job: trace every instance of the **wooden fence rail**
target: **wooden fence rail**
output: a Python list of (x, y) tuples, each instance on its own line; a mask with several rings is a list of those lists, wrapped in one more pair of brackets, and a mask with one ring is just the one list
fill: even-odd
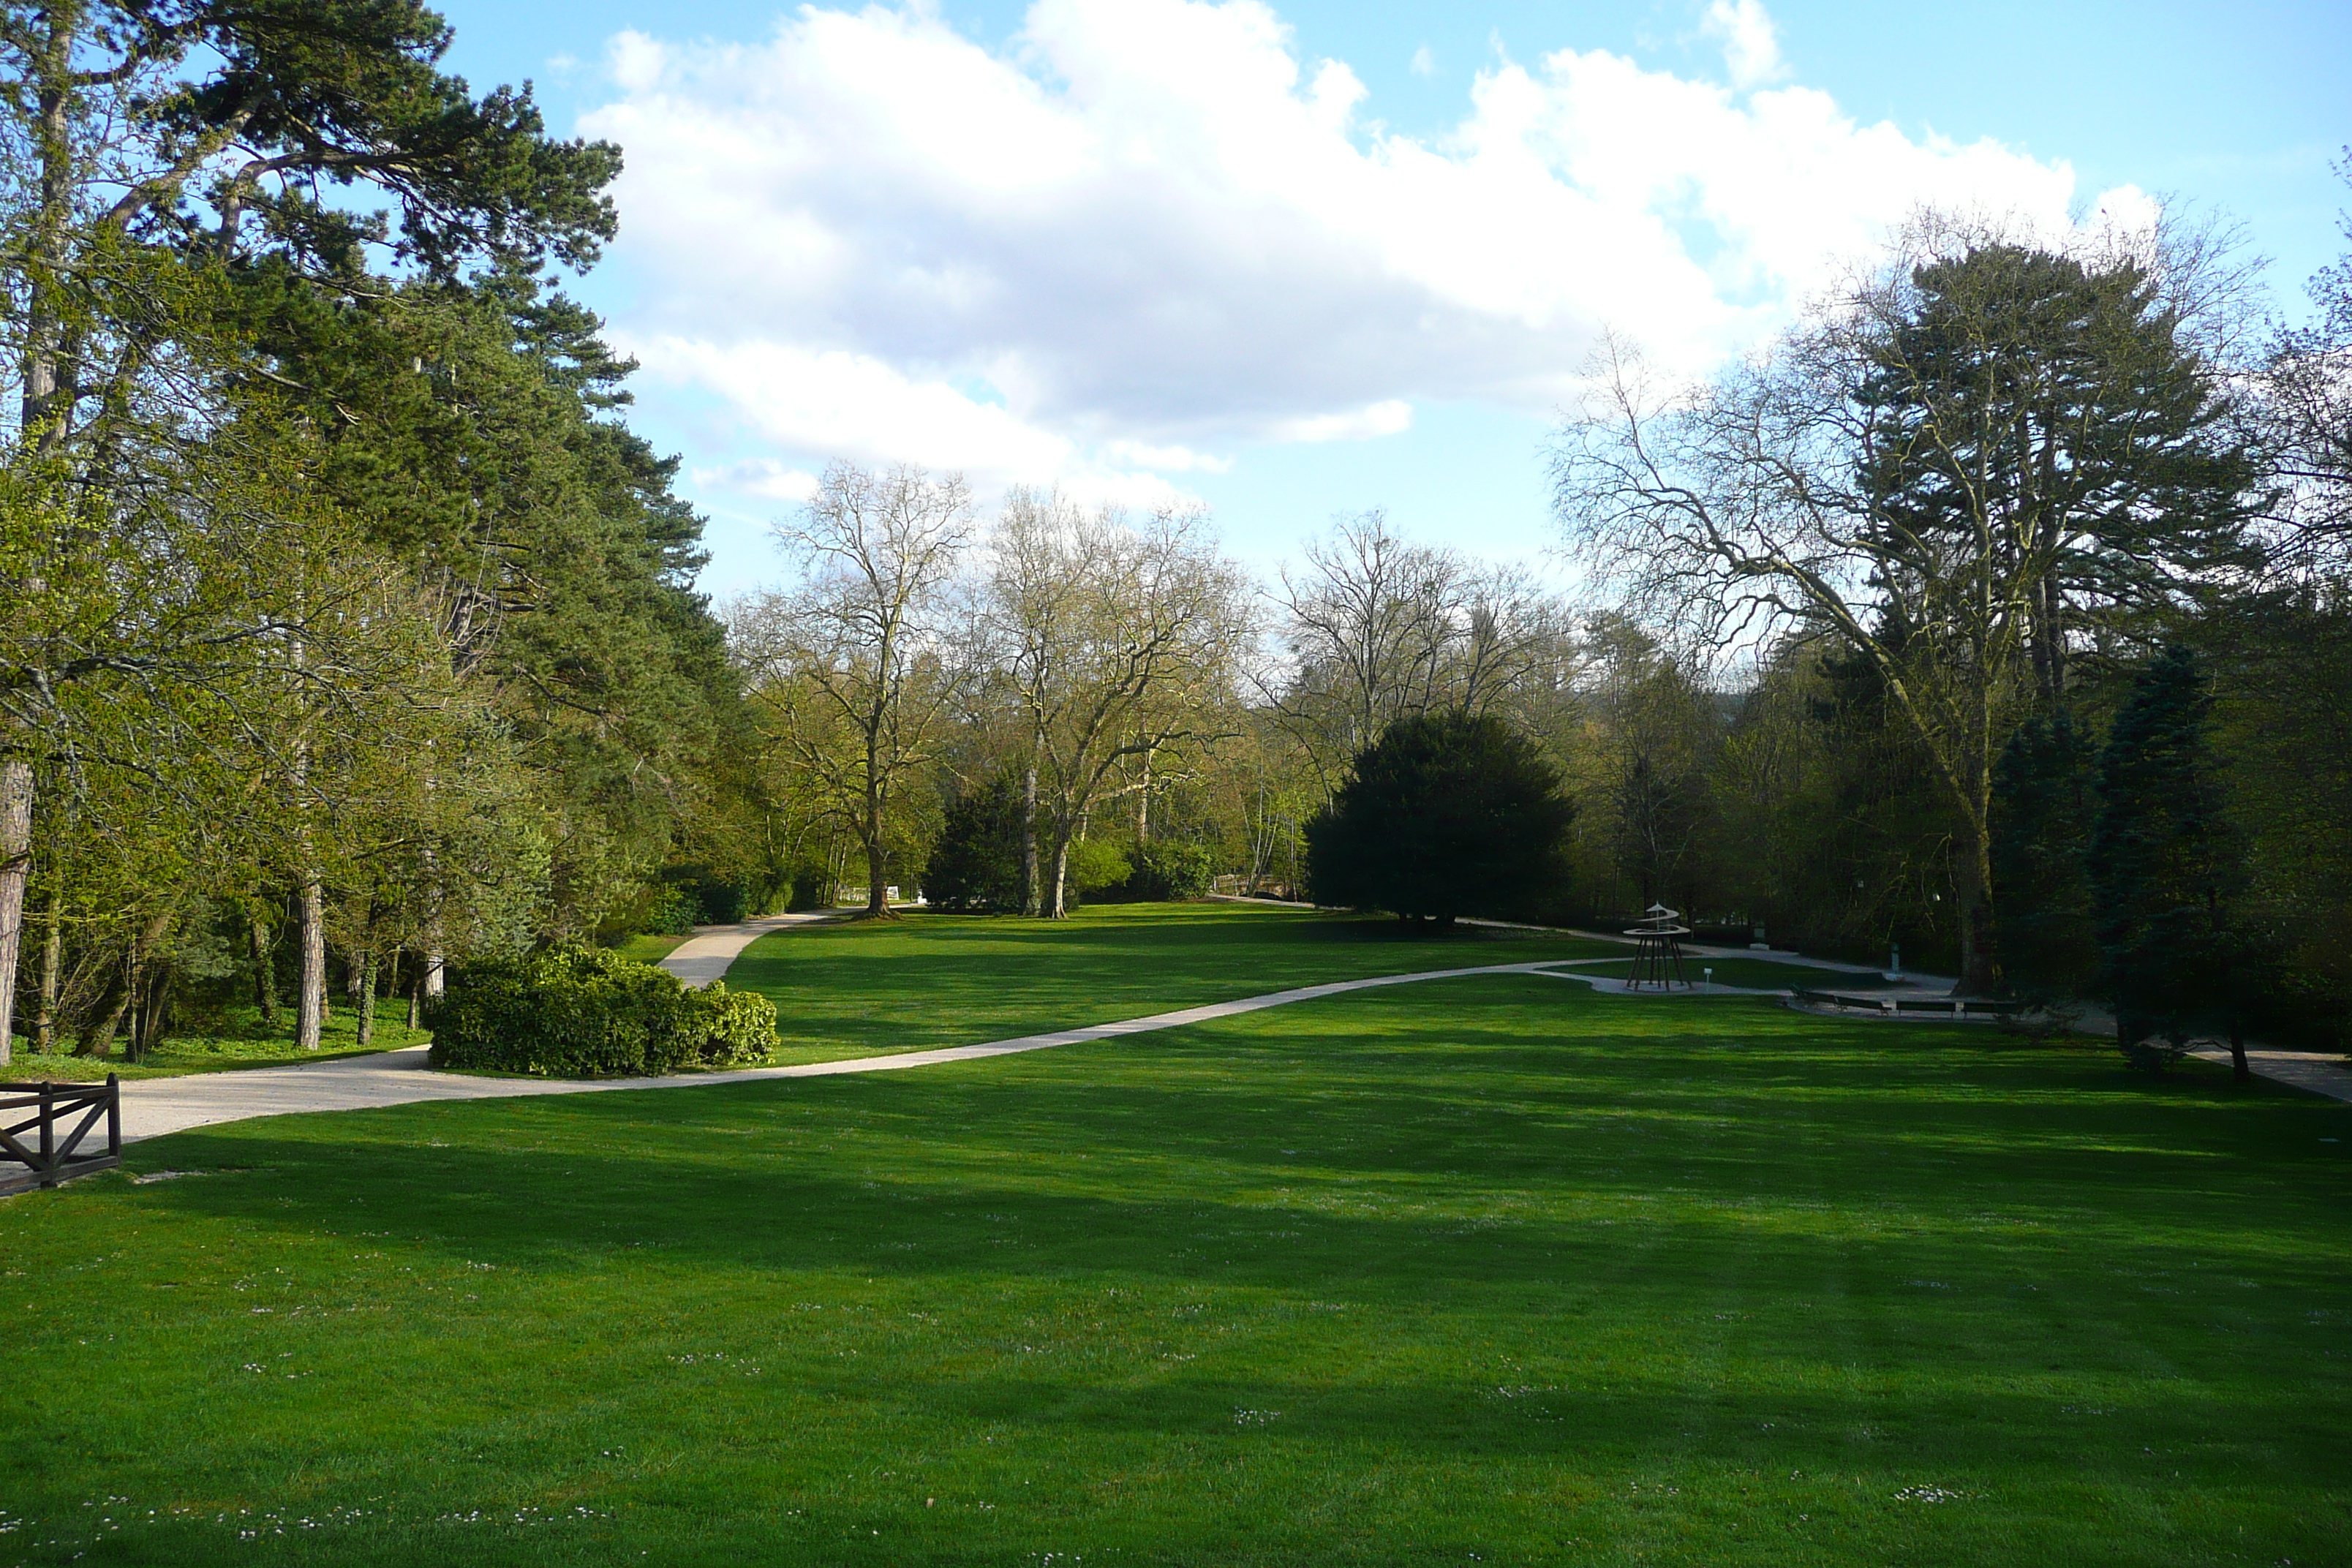
[[(63, 1181), (121, 1166), (120, 1082), (110, 1072), (102, 1085), (67, 1083), (0, 1083), (0, 1194), (57, 1185)], [(84, 1152), (82, 1145), (101, 1117), (107, 1125), (104, 1153)], [(28, 1119), (16, 1120), (17, 1112), (32, 1111)], [(78, 1113), (80, 1120), (66, 1125)]]

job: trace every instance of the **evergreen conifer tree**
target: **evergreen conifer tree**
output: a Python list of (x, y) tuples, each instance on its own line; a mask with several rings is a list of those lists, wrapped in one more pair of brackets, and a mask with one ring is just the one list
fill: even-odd
[(2093, 983), (2100, 958), (2093, 931), (2092, 897), (2084, 858), (2095, 820), (2095, 754), (2090, 741), (2063, 709), (2046, 719), (2031, 719), (2011, 736), (1995, 769), (1993, 877), (2005, 981), (2021, 998), (2046, 1005), (2078, 995)]
[(2244, 945), (2231, 925), (2231, 904), (2245, 884), (2243, 848), (2225, 816), (2220, 768), (2208, 741), (2210, 687), (2193, 650), (2178, 645), (2167, 648), (2140, 673), (2099, 758), (2099, 811), (2088, 854), (2102, 989), (2116, 1008), (2120, 1048), (2137, 1064), (2158, 1069), (2178, 1056), (2193, 1029), (2219, 1026), (2228, 1029), (2238, 1079), (2249, 1077), (2243, 1048)]
[(1308, 876), (1318, 901), (1390, 910), (1411, 921), (1432, 916), (1444, 926), (1461, 914), (1518, 913), (1565, 879), (1564, 845), (1574, 805), (1560, 793), (1560, 779), (1535, 744), (1496, 717), (1455, 711), (1401, 717), (1355, 758), (1350, 775), (1325, 813), (1307, 825)]

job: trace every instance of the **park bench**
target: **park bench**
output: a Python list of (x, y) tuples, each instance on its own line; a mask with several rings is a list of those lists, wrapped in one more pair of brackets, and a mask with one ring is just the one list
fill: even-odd
[[(103, 1084), (0, 1084), (0, 1194), (57, 1185), (63, 1181), (121, 1166), (120, 1082), (110, 1072)], [(82, 1152), (82, 1144), (101, 1117), (106, 1122), (105, 1152)], [(79, 1113), (80, 1119), (67, 1129), (67, 1122)]]
[(1958, 997), (1893, 996), (1880, 994), (1804, 988), (1793, 988), (1790, 994), (1799, 1001), (1846, 1010), (1851, 1009), (1877, 1012), (1883, 1015), (1945, 1015), (1958, 1018), (1997, 1018), (2015, 1015), (2023, 1005), (2016, 1001)]

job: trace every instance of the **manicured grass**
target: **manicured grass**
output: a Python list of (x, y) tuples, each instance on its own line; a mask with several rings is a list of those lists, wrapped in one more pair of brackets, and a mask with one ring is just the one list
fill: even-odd
[[(2352, 1112), (2198, 1069), (2147, 1080), (2092, 1047), (2028, 1047), (1985, 1032), (1811, 1018), (1759, 1000), (1644, 1004), (1539, 977), (1486, 976), (1354, 994), (1178, 1031), (919, 1071), (381, 1110), (234, 1124), (133, 1147), (132, 1166), (192, 1173), (147, 1186), (110, 1176), (0, 1204), (0, 1370), (21, 1430), (0, 1461), (0, 1562), (104, 1563), (1182, 1563), (2168, 1564), (2341, 1561), (2352, 1527), (2343, 1461), (2352, 1420)], [(913, 931), (898, 963), (841, 972), (919, 990), (927, 952)]]
[(1083, 909), (1065, 921), (913, 913), (889, 922), (841, 921), (772, 933), (751, 945), (725, 976), (730, 986), (761, 990), (779, 1008), (779, 1063), (814, 1061), (969, 1044), (1124, 1018), (1330, 981), (1389, 973), (1617, 954), (1622, 944), (1487, 927), (1415, 934), (1395, 922), (1223, 903), (1108, 905)]
[(624, 956), (647, 963), (657, 963), (690, 938), (687, 935), (639, 933), (624, 938), (611, 946)]
[[(119, 1036), (108, 1058), (39, 1054), (25, 1049), (22, 1038), (9, 1066), (0, 1069), (0, 1081), (101, 1081), (110, 1071), (128, 1080), (310, 1062), (357, 1053), (357, 1013), (339, 992), (331, 997), (319, 1050), (308, 1053), (295, 1047), (292, 1006), (280, 1006), (275, 1025), (264, 1025), (257, 1008), (233, 1008), (215, 1028), (169, 1037), (144, 1060), (135, 1065), (121, 1059), (125, 1040)], [(370, 1051), (394, 1049), (427, 1043), (429, 1034), (406, 1028), (407, 1004), (404, 998), (379, 997)]]

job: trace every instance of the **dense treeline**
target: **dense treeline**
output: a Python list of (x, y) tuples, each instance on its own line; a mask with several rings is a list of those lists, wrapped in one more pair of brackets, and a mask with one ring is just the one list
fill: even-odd
[[(1159, 885), (1137, 869), (1181, 844), (1237, 887), (1433, 910), (1616, 921), (1662, 900), (1736, 937), (1958, 974), (1969, 990), (2112, 1002), (2130, 1031), (2175, 1045), (2186, 1031), (2334, 1033), (2352, 942), (2347, 732), (2347, 360), (2352, 347), (2352, 271), (2319, 279), (2320, 325), (2280, 334), (2252, 314), (2251, 276), (2210, 233), (2172, 229), (2056, 252), (1991, 229), (1928, 219), (1880, 268), (1754, 360), (1700, 387), (1662, 386), (1626, 352), (1603, 359), (1591, 407), (1562, 426), (1552, 468), (1564, 546), (1588, 571), (1584, 593), (1564, 597), (1532, 572), (1406, 541), (1376, 514), (1339, 522), (1276, 582), (1252, 589), (1214, 557), (1196, 521), (1080, 511), (1058, 496), (1016, 495), (988, 522), (950, 480), (837, 470), (797, 531), (811, 587), (744, 610), (738, 645), (841, 820), (855, 818), (874, 912), (887, 883), (934, 882), (955, 907), (1057, 913), (1077, 894)], [(1532, 745), (1565, 783), (1564, 871), (1538, 853), (1539, 882), (1461, 856), (1444, 895), (1304, 886), (1301, 849), (1407, 721), (1487, 716)], [(2172, 771), (2150, 773), (2149, 682), (2170, 681)], [(1171, 617), (1130, 585), (1141, 562), (1190, 608)], [(837, 631), (822, 648), (791, 637), (821, 620)]]
[(186, 0), (5, 6), (0, 216), (10, 388), (0, 540), (0, 1052), (14, 1023), (39, 1048), (142, 1054), (174, 1028), (217, 1027), (226, 1011), (315, 1047), (339, 980), (366, 1037), (381, 991), (437, 992), (445, 962), (626, 926), (665, 866), (757, 881), (768, 865), (751, 724), (719, 628), (693, 588), (700, 522), (669, 489), (674, 468), (619, 423), (625, 374), (588, 314), (552, 288), (551, 268), (588, 266), (612, 233), (615, 148), (547, 137), (527, 89), (476, 94), (437, 68), (447, 28), (411, 0), (302, 0), (262, 8)]

